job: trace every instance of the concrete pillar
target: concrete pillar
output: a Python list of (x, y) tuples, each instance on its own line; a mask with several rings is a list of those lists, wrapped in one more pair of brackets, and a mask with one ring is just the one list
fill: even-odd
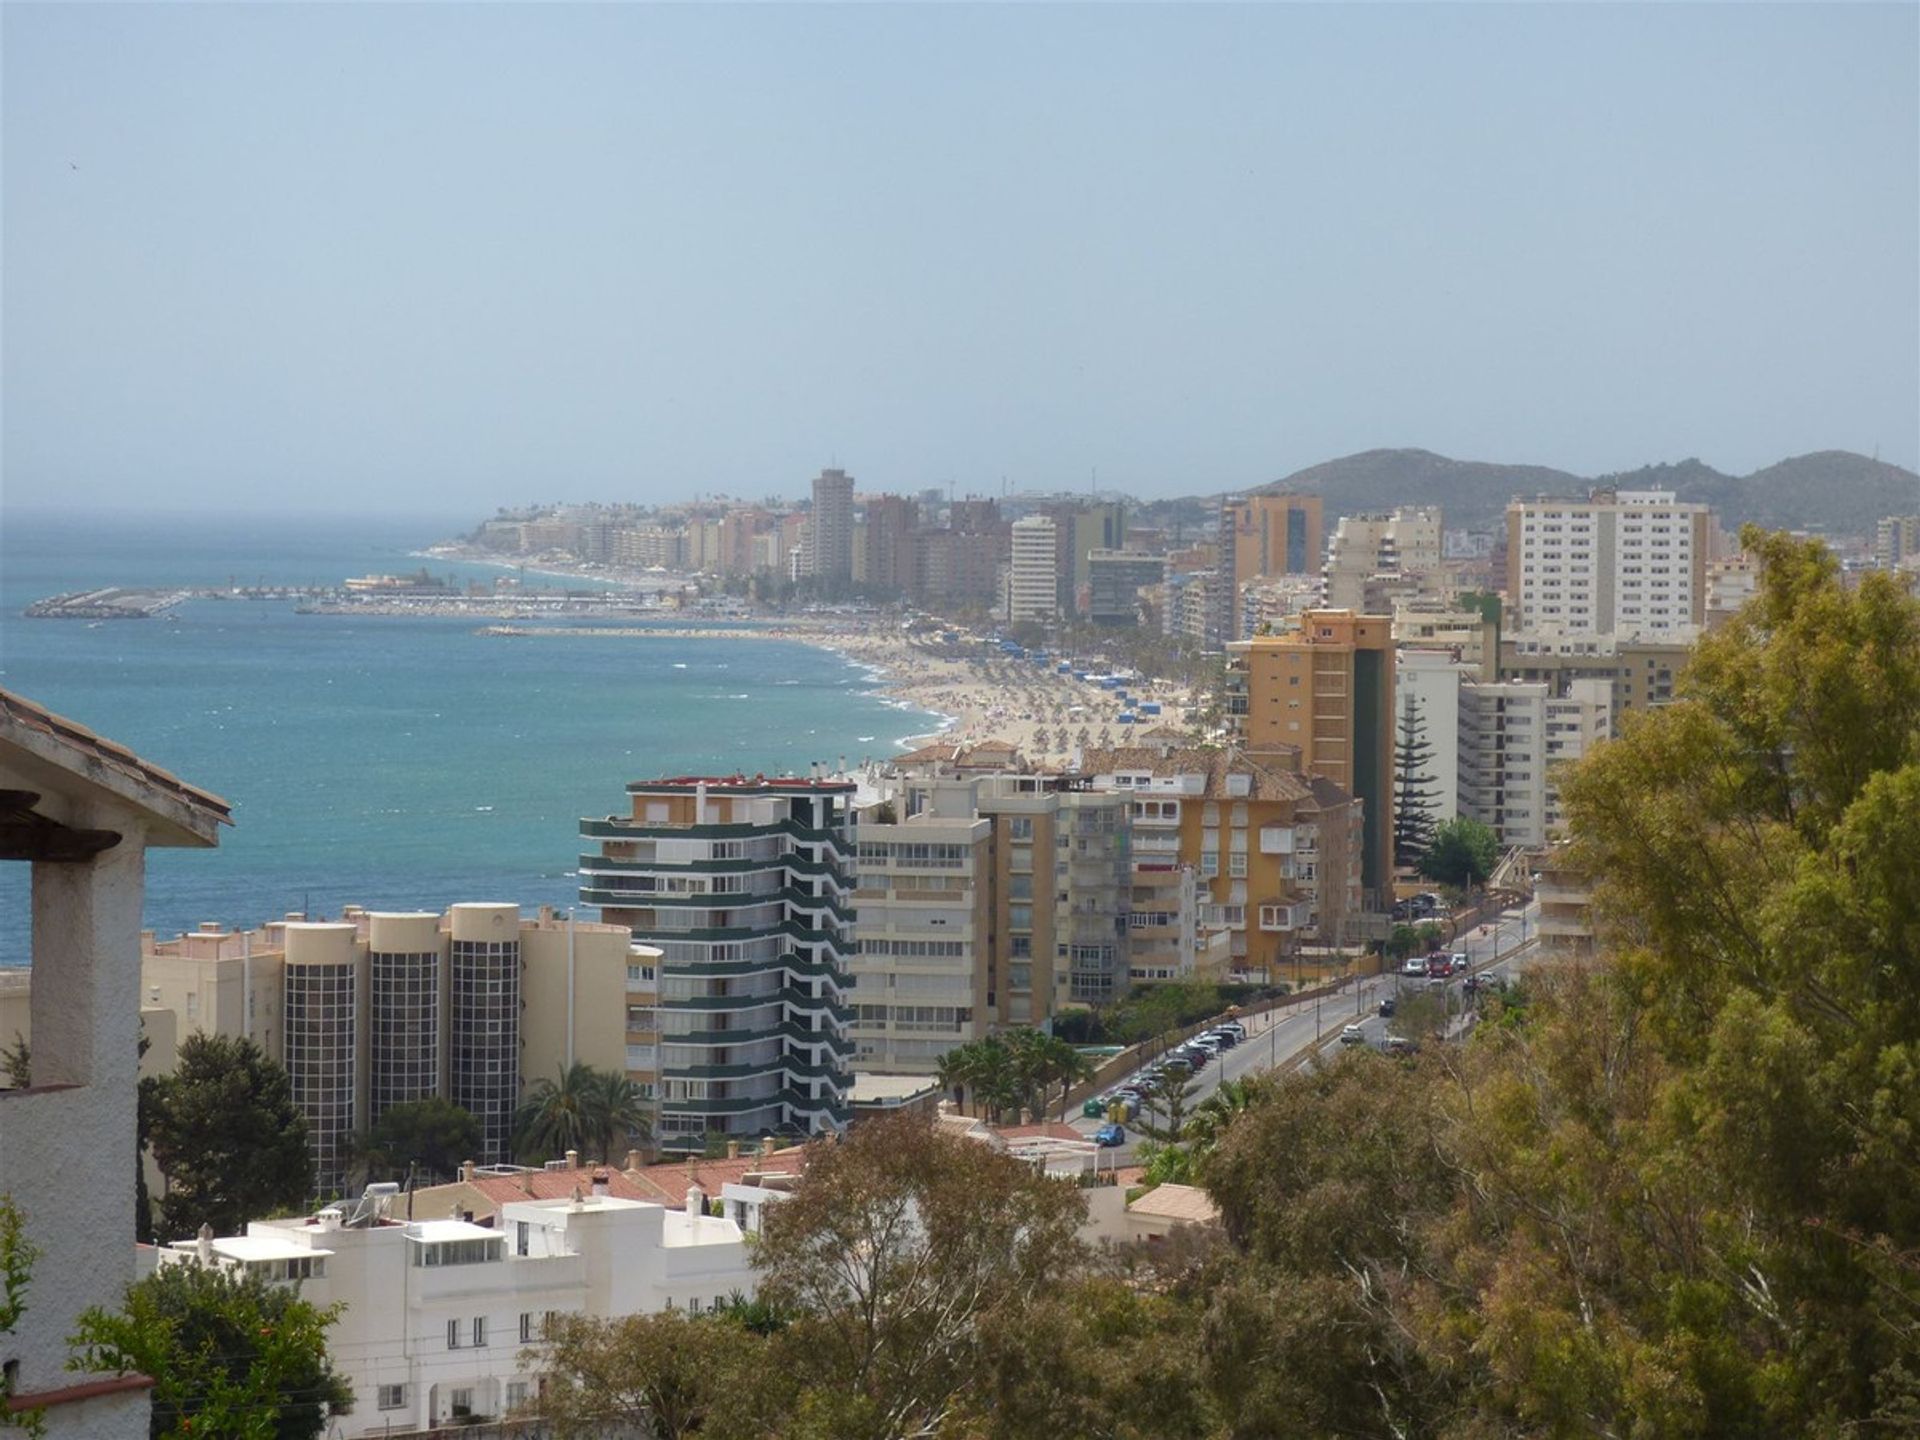
[(143, 836), (124, 814), (76, 820), (78, 826), (97, 824), (122, 831), (121, 843), (86, 863), (35, 863), (32, 868), (32, 990), (33, 1078), (36, 1085), (132, 1085), (137, 1065), (141, 915), (145, 861)]

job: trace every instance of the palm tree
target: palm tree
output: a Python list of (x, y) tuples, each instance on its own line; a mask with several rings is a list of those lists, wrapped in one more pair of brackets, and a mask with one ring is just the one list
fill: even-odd
[(546, 1158), (572, 1150), (590, 1154), (598, 1147), (601, 1160), (610, 1157), (618, 1142), (651, 1139), (647, 1107), (636, 1086), (622, 1073), (598, 1070), (582, 1062), (560, 1068), (557, 1081), (543, 1078), (531, 1086), (514, 1119), (514, 1150), (523, 1160)]
[(651, 1108), (637, 1085), (623, 1073), (610, 1070), (597, 1073), (602, 1091), (598, 1099), (602, 1127), (602, 1157), (610, 1161), (621, 1151), (630, 1148), (648, 1148), (652, 1145)]
[(993, 1058), (989, 1052), (989, 1041), (966, 1042), (946, 1052), (937, 1061), (936, 1076), (941, 1086), (955, 1095), (957, 1105), (966, 1106), (967, 1092), (973, 1091), (977, 1100), (979, 1091), (988, 1080), (993, 1066)]
[(1197, 1106), (1187, 1119), (1182, 1132), (1188, 1142), (1193, 1171), (1197, 1175), (1202, 1174), (1206, 1163), (1231, 1124), (1255, 1105), (1263, 1095), (1263, 1086), (1252, 1077), (1222, 1081), (1211, 1095)]

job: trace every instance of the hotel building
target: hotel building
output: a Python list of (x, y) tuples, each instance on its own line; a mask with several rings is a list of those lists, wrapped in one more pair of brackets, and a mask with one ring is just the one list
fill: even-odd
[(851, 962), (856, 954), (854, 896), (856, 845), (852, 782), (736, 776), (645, 781), (629, 784), (630, 816), (581, 821), (581, 835), (601, 848), (581, 859), (581, 901), (600, 907), (602, 919), (661, 952), (654, 1012), (633, 1017), (658, 1039), (658, 1134), (668, 1142), (715, 1134), (739, 1137), (836, 1132), (848, 1123), (852, 1053)]
[[(548, 910), (526, 919), (513, 904), (456, 904), (444, 916), (431, 912), (370, 912), (348, 906), (338, 921), (309, 921), (297, 915), (244, 932), (210, 924), (168, 941), (142, 935), (143, 1006), (172, 1016), (172, 1024), (148, 1032), (163, 1037), (199, 1032), (250, 1038), (288, 1071), (293, 1097), (307, 1118), (317, 1197), (338, 1194), (347, 1178), (353, 1136), (370, 1128), (391, 1105), (440, 1096), (472, 1112), (482, 1126), (481, 1164), (511, 1160), (512, 1119), (528, 1085), (577, 1062), (628, 1075), (650, 1096), (655, 1079), (651, 1051), (630, 1048), (620, 1019), (633, 1004), (651, 1005), (655, 954), (617, 926), (573, 922)], [(172, 1069), (174, 1040), (156, 1038), (148, 1069)]]
[(1032, 514), (1012, 523), (1011, 530), (1011, 556), (1005, 612), (1010, 623), (1033, 622), (1047, 624), (1058, 620), (1060, 615), (1057, 528), (1054, 519)]
[(812, 502), (807, 558), (808, 572), (817, 579), (850, 579), (853, 571), (853, 479), (842, 470), (826, 469), (812, 482)]
[(1570, 635), (1665, 635), (1704, 623), (1710, 511), (1704, 504), (1678, 502), (1673, 492), (1601, 489), (1584, 499), (1516, 500), (1507, 507), (1507, 628), (1542, 629)]
[(1221, 584), (1213, 596), (1216, 611), (1208, 628), (1220, 645), (1238, 640), (1246, 633), (1241, 601), (1242, 588), (1251, 582), (1282, 576), (1318, 576), (1323, 562), (1322, 498), (1316, 494), (1262, 493), (1223, 499), (1219, 521), (1218, 566)]

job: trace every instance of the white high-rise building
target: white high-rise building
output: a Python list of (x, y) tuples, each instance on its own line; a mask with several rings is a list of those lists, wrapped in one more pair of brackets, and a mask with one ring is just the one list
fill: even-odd
[(1557, 781), (1558, 769), (1588, 753), (1597, 742), (1611, 735), (1611, 683), (1589, 679), (1570, 682), (1566, 696), (1554, 696), (1546, 682), (1462, 683), (1459, 688), (1458, 812), (1493, 828), (1503, 847), (1541, 848), (1562, 826)]
[(1478, 667), (1453, 660), (1447, 651), (1402, 649), (1398, 654), (1395, 721), (1396, 749), (1395, 785), (1400, 783), (1399, 743), (1402, 718), (1410, 705), (1418, 717), (1419, 731), (1428, 747), (1428, 758), (1415, 774), (1432, 806), (1430, 816), (1435, 824), (1457, 817), (1460, 758), (1460, 687), (1474, 680)]
[(1011, 623), (1029, 622), (1050, 623), (1059, 617), (1056, 525), (1052, 518), (1037, 515), (1022, 518), (1011, 525), (1011, 555), (1007, 599), (1007, 616)]
[(824, 469), (812, 484), (812, 504), (807, 555), (808, 573), (818, 578), (851, 579), (853, 567), (853, 479), (846, 472), (836, 469)]
[(1678, 502), (1673, 492), (1596, 490), (1585, 500), (1545, 498), (1511, 503), (1507, 509), (1507, 630), (1544, 630), (1573, 635), (1660, 635), (1704, 622), (1710, 512), (1704, 504)]

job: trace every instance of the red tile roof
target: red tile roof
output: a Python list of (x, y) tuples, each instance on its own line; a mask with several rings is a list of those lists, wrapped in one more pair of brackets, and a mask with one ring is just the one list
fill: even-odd
[(84, 763), (99, 764), (160, 791), (212, 817), (219, 823), (231, 824), (230, 804), (220, 797), (192, 785), (140, 757), (126, 747), (99, 736), (81, 724), (50, 711), (13, 692), (0, 689), (0, 720), (49, 736)]
[(1047, 1122), (1034, 1124), (995, 1127), (994, 1132), (1004, 1141), (1040, 1139), (1069, 1140), (1084, 1140), (1089, 1138), (1070, 1126), (1059, 1122)]
[(771, 1156), (755, 1153), (729, 1158), (663, 1162), (624, 1173), (626, 1178), (644, 1192), (635, 1198), (649, 1199), (677, 1207), (684, 1205), (689, 1188), (696, 1183), (709, 1198), (719, 1196), (724, 1183), (742, 1183), (748, 1173), (804, 1173), (811, 1153), (802, 1145), (776, 1150)]
[(607, 1175), (609, 1194), (616, 1198), (639, 1201), (658, 1201), (659, 1197), (630, 1178), (628, 1173), (609, 1167), (599, 1166), (568, 1170), (531, 1170), (515, 1175), (478, 1175), (464, 1183), (498, 1208), (504, 1204), (530, 1200), (571, 1199), (577, 1186), (583, 1194), (592, 1195), (595, 1174)]

